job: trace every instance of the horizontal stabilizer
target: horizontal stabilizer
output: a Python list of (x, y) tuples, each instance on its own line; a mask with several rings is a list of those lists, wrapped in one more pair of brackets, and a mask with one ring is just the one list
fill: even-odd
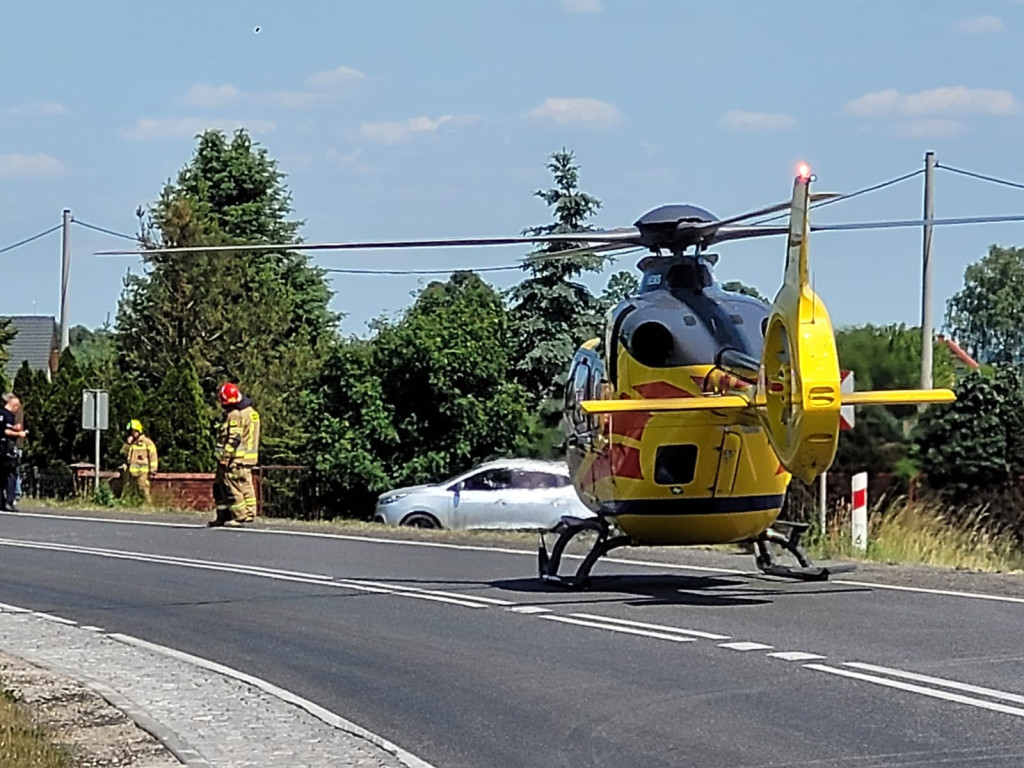
[(915, 389), (911, 390), (863, 391), (842, 394), (842, 405), (906, 405), (955, 402), (956, 397), (953, 391), (948, 389)]
[(585, 413), (592, 414), (636, 412), (708, 410), (738, 409), (747, 408), (750, 404), (746, 398), (738, 396), (704, 396), (698, 397), (634, 399), (612, 400), (590, 400), (579, 403)]

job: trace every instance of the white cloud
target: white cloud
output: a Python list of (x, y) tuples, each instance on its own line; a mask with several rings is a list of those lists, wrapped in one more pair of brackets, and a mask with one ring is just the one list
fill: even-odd
[(451, 115), (444, 115), (434, 119), (422, 116), (403, 121), (363, 122), (360, 127), (360, 132), (363, 138), (373, 142), (391, 144), (402, 142), (419, 133), (427, 133), (434, 132), (443, 125), (450, 122), (455, 118)]
[(192, 86), (178, 102), (183, 105), (197, 107), (222, 107), (238, 104), (286, 110), (304, 110), (333, 98), (343, 85), (366, 78), (364, 74), (350, 67), (342, 66), (334, 70), (315, 73), (307, 79), (307, 84), (315, 90), (287, 90), (263, 92), (252, 92), (244, 91), (231, 84), (214, 85), (203, 83)]
[(907, 138), (944, 138), (962, 135), (965, 131), (965, 126), (959, 120), (935, 118), (937, 119), (929, 119), (897, 122), (893, 127), (893, 133), (899, 136)]
[(609, 127), (620, 121), (621, 115), (618, 109), (611, 103), (592, 98), (546, 98), (542, 104), (529, 112), (526, 116), (550, 120), (560, 125), (573, 125), (589, 127)]
[(353, 68), (345, 66), (341, 66), (333, 70), (320, 72), (310, 75), (307, 81), (310, 86), (318, 88), (329, 88), (360, 80), (363, 80), (367, 77), (363, 73)]
[(796, 119), (789, 115), (780, 113), (771, 113), (731, 110), (721, 117), (721, 121), (724, 125), (734, 130), (749, 131), (764, 131), (783, 130), (795, 126)]
[(376, 167), (361, 161), (363, 150), (358, 148), (349, 153), (343, 154), (334, 148), (331, 148), (326, 151), (325, 156), (328, 161), (334, 163), (351, 172), (357, 174), (365, 174), (374, 173), (378, 170)]
[(5, 178), (25, 177), (54, 176), (63, 173), (65, 169), (62, 163), (52, 156), (42, 153), (33, 155), (15, 154), (0, 155), (0, 177)]
[(560, 0), (560, 5), (565, 12), (581, 14), (586, 13), (600, 13), (603, 9), (602, 0)]
[(141, 141), (164, 138), (193, 137), (207, 130), (221, 130), (229, 133), (239, 128), (244, 128), (252, 134), (264, 134), (273, 132), (276, 128), (273, 122), (259, 119), (253, 120), (210, 118), (175, 118), (161, 119), (141, 118), (136, 124), (121, 131), (121, 135), (128, 139)]
[(238, 103), (242, 94), (238, 88), (230, 84), (225, 84), (217, 86), (203, 83), (192, 86), (178, 103), (189, 106), (206, 107), (218, 107)]
[(963, 18), (957, 21), (954, 25), (954, 29), (959, 32), (965, 34), (988, 34), (1003, 31), (1006, 27), (1002, 19), (993, 15), (986, 15), (975, 17)]
[(10, 107), (3, 110), (3, 114), (20, 115), (51, 115), (64, 114), (69, 111), (67, 107), (61, 104), (53, 102), (34, 102), (29, 104), (20, 106)]
[(946, 117), (961, 115), (992, 115), (999, 116), (1013, 114), (1021, 111), (1021, 106), (1009, 91), (981, 88), (970, 89), (963, 86), (937, 88), (906, 95), (892, 89), (870, 93), (846, 103), (844, 110), (850, 114), (865, 118), (907, 117), (913, 118)]

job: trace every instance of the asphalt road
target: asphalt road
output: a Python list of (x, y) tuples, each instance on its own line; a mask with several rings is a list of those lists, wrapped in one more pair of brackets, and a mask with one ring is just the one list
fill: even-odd
[(1024, 763), (1024, 596), (965, 595), (872, 586), (853, 577), (819, 585), (680, 566), (601, 563), (591, 590), (582, 594), (538, 586), (534, 555), (456, 546), (278, 532), (83, 520), (51, 515), (3, 515), (0, 519), (0, 601), (132, 635), (216, 661), (269, 680), (388, 738), (440, 768), (536, 766), (692, 766), (731, 768), (762, 766), (1014, 766)]

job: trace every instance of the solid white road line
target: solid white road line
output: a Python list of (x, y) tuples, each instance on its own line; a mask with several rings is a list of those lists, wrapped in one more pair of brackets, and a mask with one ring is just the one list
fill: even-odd
[(1024, 717), (1024, 709), (1018, 708), (935, 689), (853, 671), (820, 664), (805, 664), (805, 668), (845, 677), (935, 698), (1020, 717)]
[(791, 652), (775, 652), (766, 654), (768, 657), (777, 658), (790, 662), (801, 661), (821, 660), (826, 658), (825, 656), (809, 653), (797, 651)]
[(522, 606), (518, 606), (507, 608), (511, 612), (523, 614), (538, 614), (551, 613), (551, 609), (532, 605), (524, 605)]
[(611, 624), (602, 623), (552, 615), (540, 615), (541, 619), (591, 628), (597, 628), (620, 633), (635, 635), (678, 642), (697, 642), (694, 638), (660, 632), (649, 631)]
[(669, 632), (700, 638), (714, 640), (727, 640), (729, 636), (694, 630), (684, 629), (671, 626), (646, 623), (615, 618), (607, 616), (582, 613), (573, 613), (572, 616), (639, 628)]
[(1024, 695), (1010, 693), (993, 689), (896, 669), (858, 662), (846, 662), (844, 666), (910, 680), (914, 681), (995, 698), (1020, 704), (1024, 704)]
[(979, 593), (895, 585), (873, 582), (844, 580), (832, 579), (829, 583), (860, 586), (899, 591), (911, 592), (941, 596), (947, 596), (1003, 602), (1024, 604), (1024, 598), (983, 593)]
[(46, 542), (28, 541), (13, 539), (0, 539), (0, 545), (13, 547), (65, 552), (119, 559), (180, 566), (211, 570), (228, 570), (239, 573), (283, 580), (297, 580), (305, 582), (330, 582), (332, 577), (324, 575), (269, 568), (245, 564), (234, 564), (162, 555)]
[(740, 651), (764, 650), (771, 649), (773, 646), (755, 642), (743, 641), (738, 642), (720, 643), (719, 647)]

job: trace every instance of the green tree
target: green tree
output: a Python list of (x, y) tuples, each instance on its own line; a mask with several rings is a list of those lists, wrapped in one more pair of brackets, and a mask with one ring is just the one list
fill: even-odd
[(724, 282), (721, 286), (724, 291), (735, 292), (758, 299), (766, 303), (770, 304), (772, 301), (760, 293), (755, 287), (749, 286), (737, 280)]
[(94, 330), (81, 325), (76, 325), (69, 328), (69, 345), (77, 360), (82, 364), (88, 366), (97, 372), (102, 371), (106, 373), (114, 371), (117, 357), (116, 337), (112, 329), (105, 325)]
[[(518, 341), (516, 347), (514, 376), (538, 402), (556, 395), (561, 389), (571, 358), (580, 343), (598, 334), (601, 326), (602, 302), (591, 294), (587, 287), (573, 280), (585, 271), (599, 272), (609, 260), (607, 256), (586, 253), (563, 257), (557, 255), (580, 245), (568, 243), (550, 243), (528, 256), (524, 267), (531, 275), (509, 292), (513, 304), (512, 315)], [(554, 186), (534, 193), (554, 211), (554, 223), (528, 228), (525, 233), (534, 235), (571, 233), (591, 229), (586, 223), (601, 205), (599, 200), (579, 189), (579, 168), (572, 153), (564, 149), (551, 155), (547, 167), (552, 173)]]
[(373, 343), (354, 339), (338, 345), (325, 364), (317, 382), (304, 396), (302, 411), (306, 416), (306, 449), (303, 460), (316, 471), (322, 501), (326, 503), (331, 517), (338, 515), (368, 517), (373, 508), (374, 496), (395, 485), (389, 470), (388, 458), (393, 455), (398, 443), (398, 433), (395, 427), (393, 409), (385, 400), (383, 384), (375, 364)]
[[(147, 430), (158, 447), (161, 470), (169, 472), (211, 472), (215, 465), (213, 440), (216, 416), (203, 393), (195, 369), (190, 360), (184, 360), (172, 369), (152, 397), (152, 409)], [(129, 386), (122, 395), (126, 402), (136, 395)]]
[(638, 293), (640, 285), (639, 278), (633, 273), (626, 271), (620, 271), (611, 275), (600, 298), (600, 305), (603, 313), (609, 312), (622, 301)]
[[(9, 360), (8, 347), (15, 337), (17, 333), (16, 329), (12, 327), (10, 318), (0, 318), (0, 370)], [(0, 384), (5, 391), (7, 388), (7, 382), (1, 370), (0, 371)]]
[(376, 335), (369, 341), (350, 340), (336, 347), (304, 401), (307, 440), (304, 460), (318, 470), (318, 484), (331, 513), (367, 517), (372, 513), (374, 496), (392, 487), (439, 480), (489, 458), (519, 452), (532, 424), (527, 405), (528, 395), (521, 386), (508, 380), (515, 353), (513, 327), (501, 296), (472, 272), (457, 272), (447, 281), (428, 284), (399, 321), (379, 320), (372, 324)]
[(44, 415), (52, 386), (44, 371), (33, 371), (26, 362), (22, 363), (15, 377), (13, 388), (22, 401), (25, 428), (30, 432), (24, 443), (25, 454), (22, 460), (25, 466), (33, 465), (43, 467), (48, 466), (51, 457), (47, 456), (42, 447), (42, 437), (45, 426)]
[(89, 369), (79, 364), (69, 348), (60, 355), (59, 368), (50, 386), (43, 388), (38, 380), (34, 381), (26, 410), (26, 427), (29, 431), (30, 455), (42, 466), (47, 466), (53, 462), (68, 464), (82, 460), (93, 461), (93, 433), (82, 430), (82, 392), (91, 386)]
[(927, 411), (918, 425), (915, 436), (920, 465), (933, 487), (947, 489), (963, 496), (985, 489), (999, 489), (1024, 474), (1024, 411), (1020, 408), (1024, 392), (1020, 374), (1012, 367), (998, 369), (992, 377), (976, 371), (964, 377), (957, 388), (957, 401), (947, 406), (933, 407)]
[[(214, 403), (217, 388), (223, 380), (234, 380), (253, 398), (264, 419), (262, 454), (268, 460), (291, 460), (302, 440), (301, 417), (295, 406), (307, 385), (314, 380), (336, 334), (338, 317), (327, 308), (331, 295), (321, 270), (312, 266), (307, 257), (284, 249), (278, 252), (146, 254), (147, 274), (128, 277), (119, 307), (116, 338), (121, 370), (138, 375), (142, 390), (154, 393), (182, 361), (194, 366), (206, 402)], [(158, 202), (147, 211), (139, 211), (143, 244), (159, 246), (296, 243), (301, 222), (287, 219), (291, 209), (290, 197), (275, 161), (242, 130), (229, 139), (220, 131), (208, 131), (199, 137), (197, 151), (175, 180), (165, 186)]]
[(474, 273), (454, 273), (448, 282), (434, 282), (427, 286), (399, 324), (379, 323), (373, 345), (374, 369), (379, 372), (383, 397), (392, 411), (397, 440), (387, 461), (392, 478), (401, 485), (436, 480), (488, 458), (514, 452), (528, 426), (528, 395), (521, 385), (508, 380), (515, 356), (514, 331), (501, 297)]
[[(841, 368), (853, 371), (857, 390), (918, 388), (920, 381), (920, 328), (908, 328), (904, 325), (873, 326), (869, 325), (841, 329), (835, 334)], [(912, 406), (859, 408), (854, 429), (841, 433), (834, 469), (847, 471), (891, 472), (909, 467), (905, 461), (910, 454), (910, 431), (918, 416), (918, 410)], [(933, 353), (933, 379), (936, 386), (951, 387), (955, 382), (955, 369), (953, 356), (946, 345), (936, 342)]]
[(1024, 359), (1024, 248), (1004, 248), (993, 245), (986, 256), (966, 268), (963, 288), (948, 301), (945, 323), (958, 342), (978, 361), (992, 364), (1019, 363)]

